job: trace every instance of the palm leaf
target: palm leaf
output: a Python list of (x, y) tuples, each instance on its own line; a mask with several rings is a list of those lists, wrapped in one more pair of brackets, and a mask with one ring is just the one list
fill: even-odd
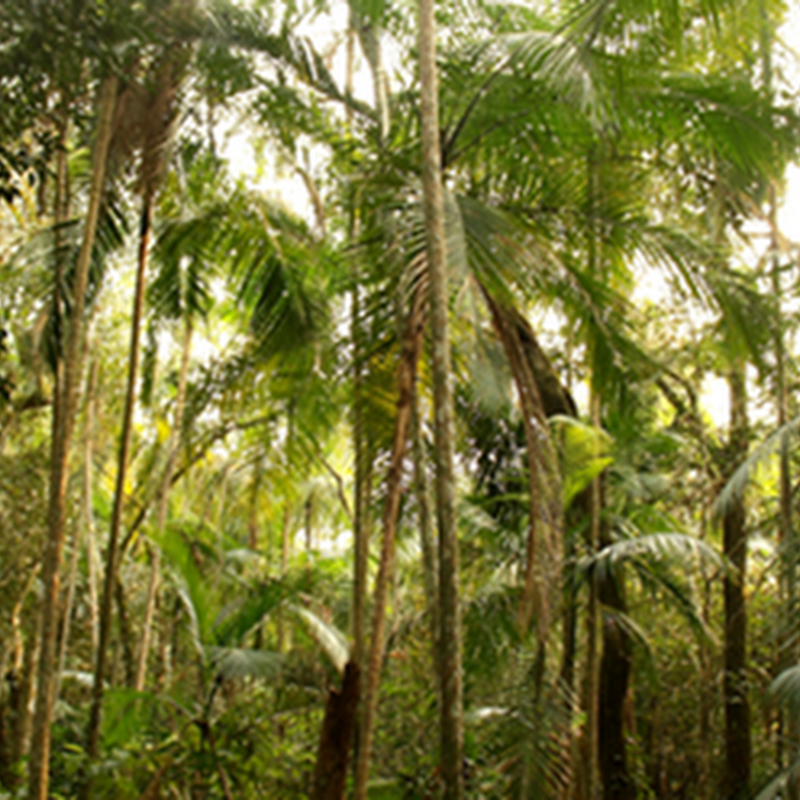
[(741, 498), (755, 471), (775, 455), (788, 439), (800, 429), (800, 415), (772, 432), (765, 440), (756, 446), (745, 460), (735, 470), (717, 497), (712, 508), (712, 513), (716, 519), (721, 519), (731, 507), (735, 500)]
[(782, 671), (771, 683), (767, 691), (767, 697), (773, 702), (788, 709), (793, 718), (797, 719), (800, 715), (800, 664)]
[(279, 675), (283, 665), (283, 656), (278, 653), (239, 647), (207, 647), (204, 651), (213, 670), (225, 680), (248, 678), (259, 678), (274, 679)]
[(345, 666), (350, 656), (350, 647), (344, 634), (335, 626), (322, 620), (319, 616), (307, 609), (296, 605), (290, 605), (289, 609), (297, 616), (310, 636), (322, 650), (339, 673), (343, 674)]
[(664, 532), (645, 535), (612, 543), (604, 547), (595, 555), (582, 558), (579, 567), (584, 570), (593, 569), (607, 571), (625, 563), (641, 559), (665, 560), (680, 563), (685, 565), (692, 562), (713, 567), (715, 570), (726, 571), (724, 558), (712, 547), (703, 541), (692, 536), (676, 532)]

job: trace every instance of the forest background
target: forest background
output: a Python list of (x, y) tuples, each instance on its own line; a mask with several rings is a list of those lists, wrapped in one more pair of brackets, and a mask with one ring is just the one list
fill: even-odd
[[(800, 630), (798, 626), (797, 407), (798, 248), (778, 211), (800, 150), (796, 56), (779, 33), (792, 8), (779, 0), (599, 0), (501, 5), (473, 0), (412, 4), (359, 0), (342, 5), (184, 0), (5, 0), (0, 10), (0, 665), (0, 797), (615, 798), (798, 798), (800, 791)], [(245, 139), (255, 147), (251, 167), (239, 158)]]

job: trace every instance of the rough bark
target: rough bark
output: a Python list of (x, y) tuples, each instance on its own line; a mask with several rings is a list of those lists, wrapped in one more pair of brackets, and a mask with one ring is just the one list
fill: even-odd
[(360, 669), (357, 663), (349, 661), (345, 668), (341, 692), (330, 688), (322, 729), (312, 785), (311, 800), (342, 800), (345, 796), (349, 752), (356, 720), (359, 700)]
[(59, 395), (55, 397), (48, 513), (48, 533), (43, 556), (43, 595), (41, 615), (41, 641), (37, 686), (37, 700), (33, 726), (29, 775), (29, 797), (33, 800), (46, 800), (49, 786), (50, 731), (52, 716), (53, 672), (56, 660), (55, 651), (59, 612), (59, 578), (64, 536), (68, 459), (78, 393), (86, 289), (90, 263), (105, 182), (105, 175), (118, 82), (114, 75), (103, 81), (98, 102), (98, 121), (93, 156), (93, 169), (88, 208), (83, 238), (75, 270), (72, 310), (63, 367), (63, 380)]
[(386, 496), (382, 520), (382, 541), (378, 573), (374, 590), (370, 648), (368, 657), (365, 689), (359, 726), (359, 748), (355, 779), (354, 800), (366, 800), (374, 718), (377, 705), (379, 681), (383, 657), (386, 603), (393, 565), (395, 535), (402, 488), (402, 471), (407, 445), (417, 368), (421, 349), (424, 317), (421, 300), (417, 292), (408, 322), (398, 373), (398, 398), (391, 458), (386, 483)]
[(419, 21), (420, 104), (422, 125), (423, 205), (427, 249), (431, 316), (431, 338), (434, 408), (434, 435), (436, 474), (436, 503), (439, 538), (440, 652), (441, 680), (441, 769), (445, 800), (460, 800), (463, 796), (463, 681), (461, 659), (461, 629), (459, 603), (459, 561), (455, 503), (453, 417), (448, 319), (447, 261), (438, 100), (438, 82), (436, 56), (435, 0), (420, 0)]

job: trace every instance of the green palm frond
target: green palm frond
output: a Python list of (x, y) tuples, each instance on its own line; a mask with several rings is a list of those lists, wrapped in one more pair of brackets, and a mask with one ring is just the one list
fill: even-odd
[(247, 678), (255, 678), (274, 679), (280, 674), (283, 664), (284, 658), (278, 653), (239, 647), (207, 647), (204, 651), (212, 670), (225, 680)]
[(193, 643), (198, 652), (202, 656), (204, 646), (211, 638), (217, 598), (216, 593), (208, 584), (198, 565), (196, 555), (190, 544), (181, 531), (173, 528), (168, 528), (160, 534), (156, 533), (151, 534), (162, 551), (165, 561), (169, 566), (178, 591), (190, 621), (190, 631)]
[(587, 556), (581, 559), (579, 568), (584, 571), (595, 569), (601, 572), (607, 572), (619, 565), (643, 559), (657, 561), (661, 560), (686, 566), (696, 564), (710, 567), (717, 571), (726, 571), (724, 559), (714, 548), (697, 538), (686, 534), (674, 532), (664, 532), (635, 537), (615, 542), (604, 547), (595, 556)]
[(785, 795), (784, 793), (790, 785), (790, 781), (796, 780), (800, 774), (800, 759), (796, 759), (786, 768), (782, 770), (775, 775), (754, 795), (753, 800), (781, 800)]
[(239, 643), (260, 624), (265, 617), (276, 610), (292, 593), (291, 587), (284, 581), (273, 581), (246, 586), (244, 593), (225, 605), (220, 611), (213, 622), (213, 638), (217, 645), (228, 646)]
[(322, 650), (339, 673), (343, 674), (345, 666), (350, 656), (350, 647), (344, 634), (335, 626), (325, 621), (308, 609), (298, 605), (289, 605), (290, 609), (302, 624), (306, 631)]
[(577, 562), (574, 575), (576, 579), (589, 580), (593, 575), (599, 580), (619, 580), (615, 573), (624, 566), (629, 565), (643, 586), (668, 598), (672, 606), (686, 622), (698, 641), (705, 643), (714, 641), (701, 615), (689, 586), (675, 576), (674, 567), (688, 572), (694, 566), (709, 568), (716, 572), (730, 574), (730, 570), (724, 558), (705, 542), (685, 534), (669, 532), (640, 536), (615, 542), (602, 548), (595, 556), (583, 556)]
[(713, 516), (718, 519), (722, 518), (736, 500), (742, 497), (753, 475), (759, 468), (764, 466), (784, 445), (786, 441), (800, 430), (800, 417), (796, 417), (774, 431), (751, 451), (747, 458), (737, 467), (717, 497), (712, 508)]
[(231, 226), (223, 240), (237, 289), (238, 300), (249, 310), (251, 330), (264, 355), (286, 352), (293, 352), (314, 342), (327, 327), (328, 314), (324, 290), (324, 259), (303, 222), (282, 209), (260, 198), (252, 198), (252, 210)]
[(148, 287), (148, 301), (158, 317), (176, 319), (185, 316), (206, 316), (213, 299), (210, 283), (218, 269), (216, 252), (220, 231), (226, 223), (229, 211), (222, 203), (188, 219), (169, 220), (161, 226), (153, 252), (153, 260), (158, 268)]

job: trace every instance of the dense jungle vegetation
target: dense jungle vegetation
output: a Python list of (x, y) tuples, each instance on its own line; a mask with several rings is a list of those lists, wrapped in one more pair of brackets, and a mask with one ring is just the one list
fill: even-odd
[(486, 0), (299, 2), (212, 0), (3, 0), (0, 6), (0, 790), (0, 798), (542, 798), (594, 800), (800, 797), (800, 537), (798, 533), (798, 247), (777, 222), (788, 170), (800, 153), (797, 65), (780, 32), (791, 7), (781, 0), (558, 0), (497, 4)]

